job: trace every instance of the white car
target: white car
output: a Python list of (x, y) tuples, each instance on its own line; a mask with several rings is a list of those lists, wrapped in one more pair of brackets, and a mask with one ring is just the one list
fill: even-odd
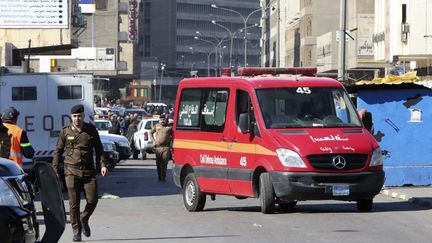
[(150, 136), (150, 132), (153, 126), (159, 123), (159, 119), (155, 118), (150, 118), (146, 119), (142, 119), (139, 123), (137, 127), (137, 131), (134, 134), (133, 138), (133, 142), (131, 145), (132, 152), (134, 160), (138, 158), (138, 154), (141, 153), (142, 157), (142, 159), (146, 159), (147, 153), (153, 153), (154, 146), (149, 136)]
[(112, 127), (111, 121), (107, 120), (96, 120), (95, 119), (94, 124), (100, 135), (101, 134), (108, 134), (109, 129)]

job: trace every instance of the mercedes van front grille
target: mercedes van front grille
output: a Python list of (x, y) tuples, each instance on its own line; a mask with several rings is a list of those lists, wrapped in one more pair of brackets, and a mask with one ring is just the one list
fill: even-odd
[(307, 158), (314, 169), (321, 170), (339, 170), (343, 171), (360, 169), (365, 167), (367, 161), (368, 155), (366, 154), (323, 154), (321, 155), (311, 155), (307, 156)]

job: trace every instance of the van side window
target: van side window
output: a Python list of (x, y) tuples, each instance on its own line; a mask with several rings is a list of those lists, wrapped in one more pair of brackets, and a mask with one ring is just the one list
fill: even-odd
[(83, 99), (83, 89), (81, 85), (65, 85), (61, 86), (58, 86), (58, 98), (59, 100), (70, 99)]
[[(254, 116), (253, 108), (251, 102), (248, 92), (241, 90), (237, 90), (236, 97), (236, 123), (239, 124), (239, 120), (240, 114), (244, 113), (248, 113), (252, 116)], [(251, 117), (251, 119), (254, 119), (254, 117)]]
[(202, 89), (186, 89), (182, 91), (181, 98), (179, 105), (178, 113), (177, 126), (180, 128), (194, 128), (199, 129), (199, 119), (201, 103)]
[(205, 90), (204, 95), (204, 103), (201, 111), (202, 119), (203, 119), (202, 130), (207, 131), (218, 132), (222, 132), (224, 128), (226, 115), (226, 111), (228, 99), (228, 94), (229, 94), (228, 90), (218, 89), (220, 90)]
[(12, 87), (12, 100), (15, 101), (33, 100), (37, 100), (37, 87)]

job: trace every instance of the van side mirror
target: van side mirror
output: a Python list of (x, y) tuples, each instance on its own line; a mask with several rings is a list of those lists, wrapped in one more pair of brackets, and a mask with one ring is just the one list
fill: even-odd
[(244, 133), (249, 133), (250, 131), (250, 117), (248, 113), (241, 113), (239, 117), (239, 127), (241, 132)]
[(372, 116), (371, 112), (365, 112), (365, 114), (362, 119), (362, 121), (365, 127), (368, 131), (372, 132), (373, 126)]

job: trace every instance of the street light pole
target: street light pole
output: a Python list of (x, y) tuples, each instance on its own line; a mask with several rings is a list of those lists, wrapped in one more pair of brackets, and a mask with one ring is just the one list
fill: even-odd
[(229, 64), (229, 68), (232, 68), (232, 55), (233, 41), (233, 37), (234, 37), (232, 32), (231, 31), (231, 30), (224, 26), (218, 23), (214, 20), (212, 20), (211, 23), (216, 25), (224, 29), (229, 33), (230, 37), (230, 49)]
[(239, 12), (232, 9), (220, 7), (215, 4), (211, 4), (211, 7), (214, 8), (223, 10), (231, 12), (238, 14), (241, 18), (244, 24), (244, 65), (246, 68), (247, 64), (247, 22), (249, 19), (253, 14), (258, 12), (261, 11), (261, 8), (256, 9), (251, 12), (245, 17), (240, 13)]
[(162, 88), (163, 72), (165, 68), (165, 64), (163, 63), (161, 63), (161, 73), (160, 82), (159, 97), (159, 102), (161, 102)]
[(339, 41), (339, 56), (338, 75), (338, 79), (343, 82), (345, 82), (345, 74), (346, 70), (345, 61), (345, 51), (346, 45), (345, 47), (346, 42), (345, 38), (346, 26), (346, 0), (340, 0), (340, 20)]
[[(214, 46), (215, 50), (215, 76), (218, 76), (216, 75), (217, 69), (217, 47), (215, 43), (211, 41), (206, 40), (198, 37), (199, 36), (195, 36), (194, 39), (199, 40), (204, 42), (209, 43)], [(210, 62), (209, 64), (210, 57), (210, 53), (207, 54), (208, 58), (208, 76), (210, 76)]]

